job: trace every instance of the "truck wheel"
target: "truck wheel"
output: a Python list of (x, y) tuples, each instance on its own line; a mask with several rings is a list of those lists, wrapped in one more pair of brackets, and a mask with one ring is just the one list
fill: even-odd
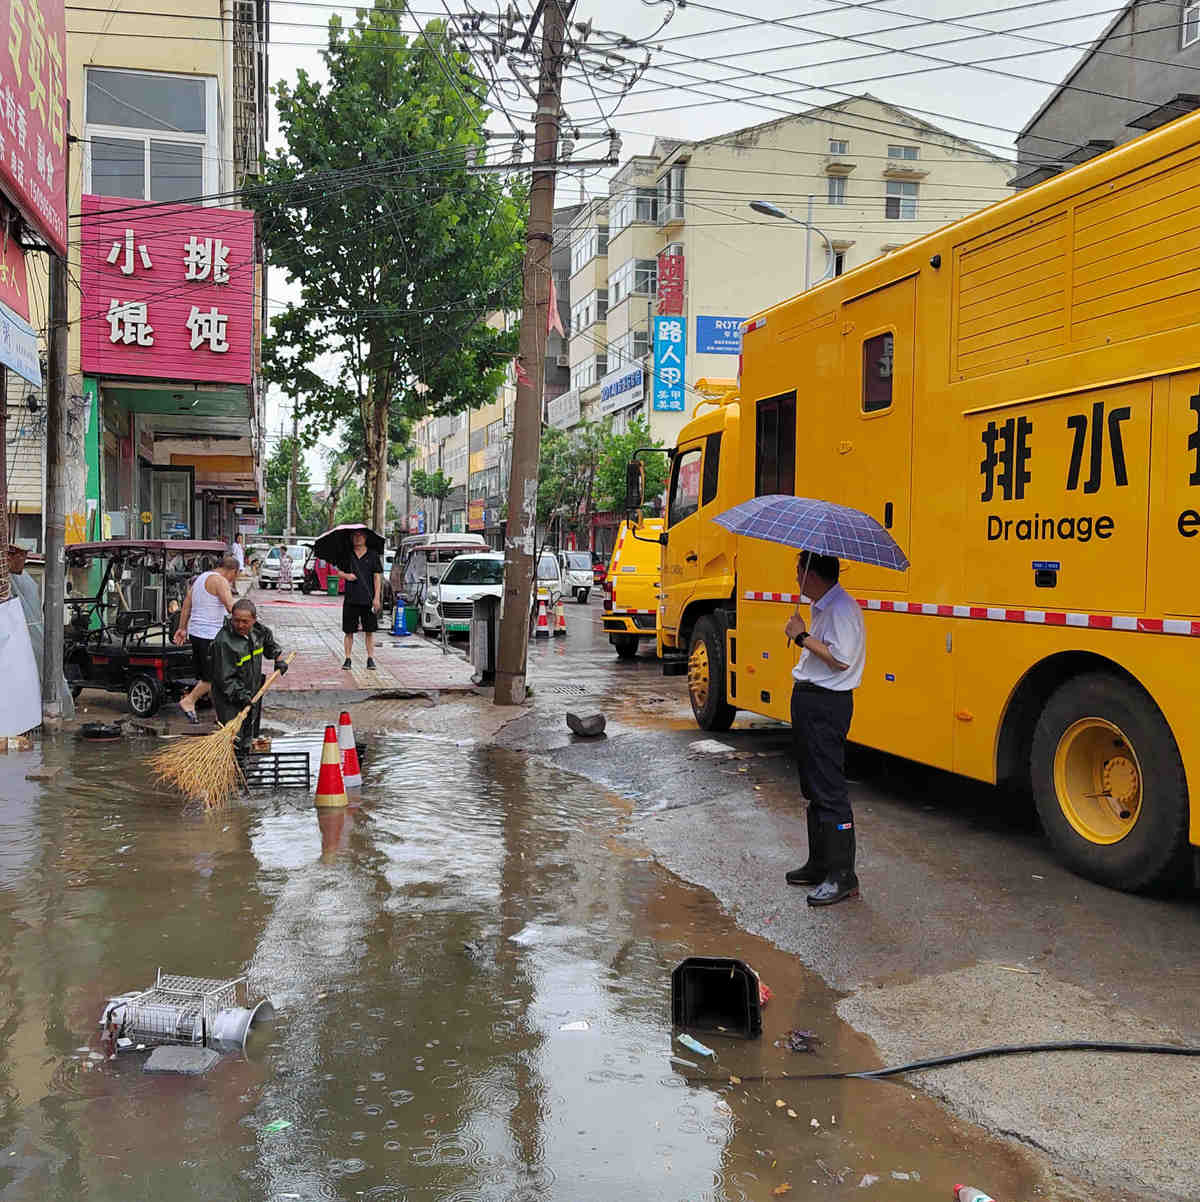
[(689, 650), (688, 671), (688, 691), (696, 721), (702, 730), (722, 731), (730, 728), (738, 711), (726, 701), (726, 660), (723, 633), (717, 622), (711, 617), (706, 616), (698, 620), (693, 631)]
[(1148, 697), (1134, 686), (1106, 673), (1093, 673), (1068, 680), (1051, 695), (1034, 730), (1030, 769), (1035, 800), (1046, 835), (1062, 860), (1077, 873), (1118, 890), (1141, 891), (1177, 873), (1187, 848), (1188, 793), (1180, 754), (1168, 725)]
[(616, 651), (618, 658), (625, 660), (631, 660), (636, 657), (639, 643), (637, 636), (624, 634), (611, 635), (611, 641)]
[(154, 715), (160, 707), (162, 700), (162, 691), (157, 681), (145, 675), (137, 675), (130, 680), (127, 689), (127, 698), (130, 709), (137, 717), (145, 719)]

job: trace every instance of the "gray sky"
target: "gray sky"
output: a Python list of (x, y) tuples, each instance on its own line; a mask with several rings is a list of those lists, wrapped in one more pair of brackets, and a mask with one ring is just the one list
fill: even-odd
[[(564, 93), (568, 116), (587, 132), (615, 125), (623, 139), (622, 156), (648, 151), (655, 135), (688, 139), (717, 135), (867, 91), (1000, 154), (1011, 155), (1015, 134), (1123, 5), (1103, 0), (1100, 8), (1079, 0), (1003, 3), (998, 0), (759, 0), (734, 7), (705, 2), (677, 9), (651, 42), (651, 66), (615, 110), (601, 78), (570, 79)], [(329, 16), (337, 11), (346, 23), (354, 21), (354, 5), (277, 0), (272, 5), (271, 81), (294, 80), (299, 68), (323, 75), (319, 54)], [(580, 0), (572, 18), (640, 40), (652, 36), (671, 12), (670, 5), (639, 0)], [(574, 174), (558, 178), (558, 200), (569, 204), (579, 197), (581, 178)], [(268, 432), (276, 435), (291, 409), (268, 397)], [(421, 23), (447, 11), (440, 0), (412, 0)], [(286, 280), (274, 272), (270, 284), (274, 311), (287, 295)], [(589, 196), (605, 190), (604, 173), (590, 173), (581, 183)], [(512, 118), (528, 127), (532, 104), (511, 104)], [(498, 112), (488, 124), (499, 132), (509, 132), (509, 123)], [(323, 479), (323, 469), (309, 456), (314, 479)], [(452, 12), (462, 13), (461, 1), (447, 0)], [(522, 11), (530, 11), (532, 0), (519, 0)], [(581, 153), (598, 157), (602, 146)]]

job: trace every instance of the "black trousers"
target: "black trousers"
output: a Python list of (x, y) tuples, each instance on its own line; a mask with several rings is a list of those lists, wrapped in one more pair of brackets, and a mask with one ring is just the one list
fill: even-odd
[(797, 681), (794, 685), (791, 701), (791, 718), (794, 751), (802, 790), (820, 822), (837, 824), (852, 823), (853, 817), (845, 776), (845, 743), (853, 712), (853, 694), (849, 691), (833, 691)]

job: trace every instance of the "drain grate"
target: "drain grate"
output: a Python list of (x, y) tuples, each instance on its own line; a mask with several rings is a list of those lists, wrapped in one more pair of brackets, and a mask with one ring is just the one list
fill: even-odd
[(571, 685), (561, 685), (559, 686), (549, 686), (544, 690), (547, 694), (577, 696), (585, 695), (587, 691), (583, 686)]
[(241, 764), (246, 784), (251, 788), (294, 789), (308, 789), (310, 780), (309, 767), (309, 753), (305, 751), (282, 751), (265, 753), (249, 753), (242, 759)]

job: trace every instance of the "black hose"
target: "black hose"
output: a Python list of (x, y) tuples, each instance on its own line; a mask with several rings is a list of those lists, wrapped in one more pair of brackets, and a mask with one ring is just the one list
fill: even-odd
[[(1200, 1057), (1200, 1047), (1171, 1045), (1074, 1040), (1068, 1041), (1013, 1045), (1000, 1045), (914, 1061), (902, 1065), (850, 1072), (745, 1076), (739, 1079), (744, 1082), (840, 1080), (849, 1079), (881, 1079), (910, 1072), (999, 1056), (1061, 1051), (1082, 1051), (1168, 1055)], [(723, 1083), (727, 1083), (727, 1077), (691, 1078), (690, 1080)]]

